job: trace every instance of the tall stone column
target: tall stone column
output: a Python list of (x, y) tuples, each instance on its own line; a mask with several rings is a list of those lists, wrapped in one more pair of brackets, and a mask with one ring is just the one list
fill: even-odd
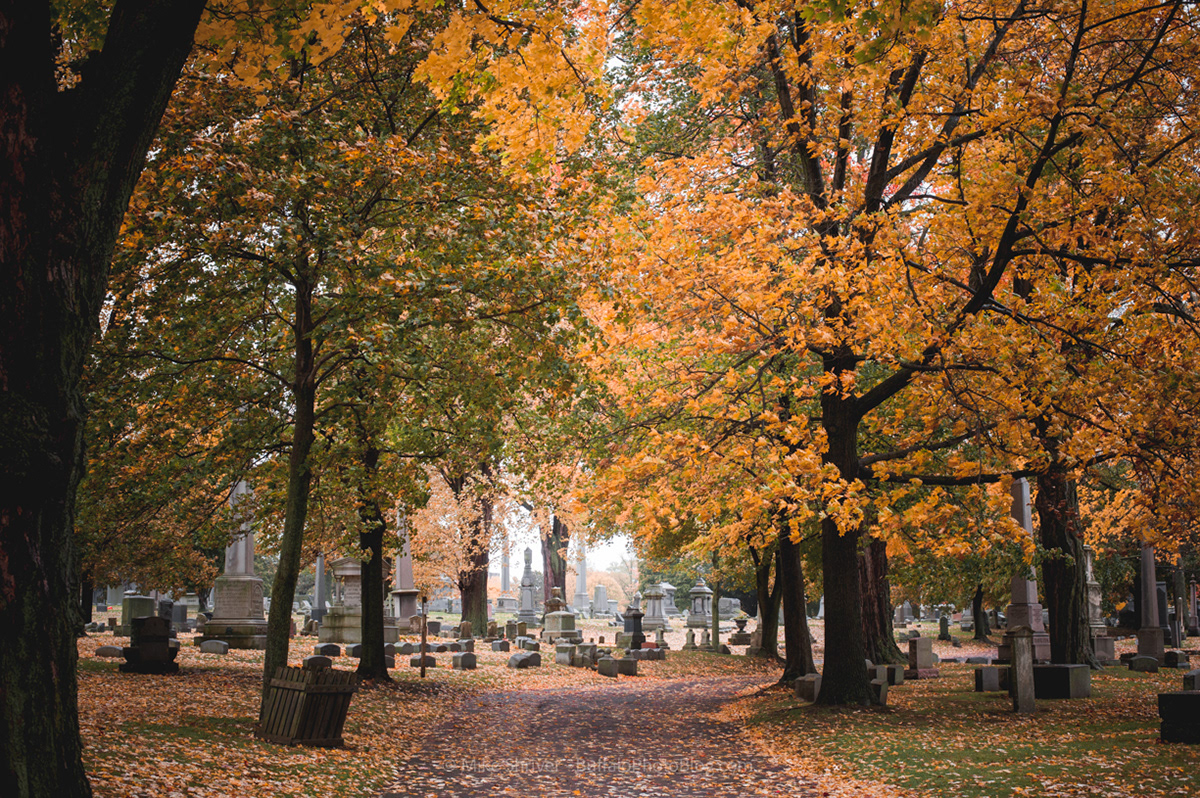
[(541, 625), (541, 617), (537, 610), (535, 592), (535, 586), (532, 569), (532, 548), (526, 548), (524, 553), (525, 561), (524, 573), (521, 580), (520, 597), (520, 603), (517, 617), (517, 621), (526, 623), (528, 628), (536, 627)]
[(589, 599), (587, 587), (586, 556), (586, 549), (581, 536), (578, 544), (576, 588), (573, 601), (575, 610), (581, 617), (586, 616), (589, 606)]
[[(1006, 609), (1007, 629), (1025, 628), (1032, 632), (1031, 644), (1033, 661), (1050, 662), (1050, 641), (1042, 618), (1042, 607), (1038, 601), (1037, 586), (1034, 572), (1030, 570), (1025, 573), (1014, 576), (1011, 581), (1011, 602)], [(1033, 532), (1029, 484), (1025, 478), (1013, 481), (1011, 489), (1012, 500), (1011, 517), (1032, 538)], [(1012, 661), (1012, 640), (1011, 634), (1006, 634), (1004, 640), (998, 647), (998, 658), (1003, 661)]]
[(1139, 597), (1139, 610), (1141, 621), (1141, 627), (1138, 632), (1137, 655), (1153, 657), (1161, 663), (1164, 661), (1164, 636), (1159, 617), (1155, 557), (1155, 547), (1150, 544), (1143, 544), (1141, 552), (1141, 591)]
[(311, 614), (313, 620), (322, 621), (327, 611), (325, 597), (327, 590), (327, 579), (324, 554), (318, 553), (315, 566), (316, 576), (315, 580), (313, 609)]
[(412, 563), (412, 557), (407, 524), (401, 524), (400, 534), (402, 550), (396, 560), (395, 571), (395, 581), (396, 587), (391, 593), (393, 604), (393, 614), (402, 627), (413, 616), (418, 614), (417, 600), (419, 592), (415, 587)]
[[(263, 581), (254, 574), (254, 534), (248, 518), (241, 523), (240, 532), (226, 548), (224, 574), (215, 580), (213, 616), (205, 626), (204, 634), (196, 639), (197, 644), (209, 639), (225, 641), (230, 648), (261, 649), (266, 647), (266, 622), (263, 609)], [(230, 507), (236, 510), (241, 501), (250, 491), (245, 480), (238, 482), (230, 497)]]

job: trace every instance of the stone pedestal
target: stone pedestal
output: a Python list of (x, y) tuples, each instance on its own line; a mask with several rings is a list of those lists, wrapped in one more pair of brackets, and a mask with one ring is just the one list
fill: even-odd
[(702, 576), (688, 593), (691, 603), (687, 621), (687, 627), (707, 629), (712, 625), (711, 605), (713, 592), (706, 584)]
[(645, 595), (646, 603), (645, 615), (643, 621), (643, 628), (647, 631), (670, 628), (670, 622), (666, 615), (664, 606), (665, 592), (659, 584), (648, 585)]
[[(1027, 628), (1031, 630), (1032, 655), (1035, 662), (1049, 662), (1051, 658), (1049, 637), (1045, 630), (1043, 610), (1037, 599), (1037, 586), (1035, 581), (1022, 576), (1016, 576), (1011, 581), (1012, 601), (1006, 610), (1007, 628)], [(1007, 634), (998, 647), (998, 660), (1005, 662), (1012, 662), (1011, 642), (1009, 636)]]
[(549, 642), (566, 641), (573, 643), (578, 643), (583, 641), (582, 633), (576, 628), (576, 614), (563, 610), (548, 613), (545, 617), (545, 625), (541, 634), (541, 638)]

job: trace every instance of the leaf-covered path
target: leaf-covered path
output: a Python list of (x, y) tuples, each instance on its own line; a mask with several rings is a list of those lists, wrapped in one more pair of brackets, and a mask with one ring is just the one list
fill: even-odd
[(617, 798), (744, 796), (814, 796), (815, 792), (761, 752), (741, 733), (738, 724), (722, 718), (722, 708), (755, 682), (742, 678), (717, 678), (645, 682), (626, 677), (602, 687), (491, 693), (470, 699), (454, 717), (431, 728), (407, 758), (408, 778), (386, 790), (381, 798), (453, 798), (499, 794), (527, 796), (601, 796)]

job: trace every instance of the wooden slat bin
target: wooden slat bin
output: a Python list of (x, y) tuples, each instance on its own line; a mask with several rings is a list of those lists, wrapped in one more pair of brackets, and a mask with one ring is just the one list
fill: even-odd
[(325, 747), (340, 747), (344, 744), (342, 733), (352, 694), (358, 689), (359, 677), (351, 672), (328, 669), (313, 670), (290, 667), (279, 667), (267, 690), (255, 736), (270, 742)]

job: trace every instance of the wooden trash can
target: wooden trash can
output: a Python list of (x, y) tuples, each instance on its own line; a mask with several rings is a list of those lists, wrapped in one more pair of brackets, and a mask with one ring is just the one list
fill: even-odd
[(291, 745), (295, 744), (322, 747), (340, 747), (344, 745), (342, 733), (351, 698), (359, 684), (359, 677), (351, 672), (328, 669), (315, 670), (290, 667), (279, 667), (267, 688), (255, 736), (271, 742)]

